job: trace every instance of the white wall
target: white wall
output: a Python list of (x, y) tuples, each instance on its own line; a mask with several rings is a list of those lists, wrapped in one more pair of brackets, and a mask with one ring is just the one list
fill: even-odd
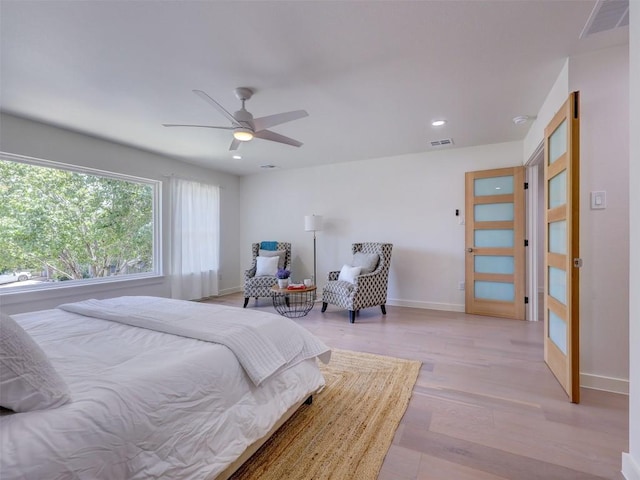
[[(629, 320), (629, 287), (628, 283), (629, 263), (629, 188), (628, 184), (629, 132), (628, 124), (629, 106), (629, 63), (628, 44), (569, 58), (538, 114), (538, 119), (528, 133), (525, 142), (530, 148), (542, 142), (545, 126), (566, 100), (570, 91), (580, 91), (580, 166), (580, 255), (585, 262), (580, 274), (580, 382), (582, 386), (627, 393), (629, 386), (628, 350)], [(607, 191), (607, 208), (603, 210), (590, 210), (590, 191)], [(523, 162), (532, 154), (524, 151)], [(562, 95), (561, 88), (567, 88)]]
[[(611, 382), (618, 383), (616, 379), (628, 379), (629, 291), (628, 281), (629, 273), (629, 125), (629, 50), (627, 44), (569, 58), (569, 91), (580, 91), (580, 256), (585, 260), (580, 275), (580, 328), (582, 385), (605, 389)], [(606, 191), (607, 208), (603, 210), (590, 210), (590, 191)]]
[(388, 304), (464, 311), (464, 292), (458, 289), (458, 283), (464, 280), (464, 225), (459, 225), (455, 210), (464, 215), (464, 172), (517, 165), (521, 162), (522, 142), (513, 142), (472, 148), (444, 150), (295, 170), (276, 171), (241, 178), (241, 268), (250, 266), (250, 243), (265, 240), (292, 241), (294, 281), (311, 276), (313, 269), (313, 234), (304, 231), (304, 215), (314, 213), (324, 216), (325, 228), (317, 234), (318, 284), (323, 286), (328, 271), (340, 269), (343, 264), (351, 262), (351, 242), (380, 241), (394, 243), (389, 281)]
[(637, 248), (640, 243), (640, 192), (638, 188), (640, 181), (640, 91), (638, 87), (640, 83), (640, 2), (630, 1), (630, 130), (633, 134), (630, 139), (630, 172), (629, 176), (630, 196), (630, 245), (636, 248), (630, 248), (630, 314), (629, 327), (630, 367), (629, 430), (629, 454), (623, 454), (623, 472), (627, 480), (640, 480), (640, 303), (637, 298), (640, 293), (640, 253)]
[(527, 161), (533, 154), (544, 137), (544, 130), (555, 114), (560, 106), (563, 104), (567, 97), (569, 90), (568, 84), (569, 82), (569, 62), (567, 58), (563, 67), (536, 116), (523, 142), (523, 155), (524, 161)]
[[(161, 156), (2, 113), (0, 120), (0, 150), (5, 152), (105, 170), (162, 181), (162, 198), (163, 254), (164, 274), (168, 274), (169, 260), (168, 252), (169, 238), (168, 175), (175, 174), (216, 184), (221, 186), (221, 250), (220, 287), (221, 293), (234, 290), (239, 283), (239, 180), (237, 176), (217, 172)], [(53, 290), (18, 293), (3, 293), (0, 297), (0, 307), (9, 314), (55, 307), (61, 303), (92, 297), (101, 298), (123, 294), (169, 296), (169, 283), (166, 277), (156, 279), (121, 281), (102, 285), (62, 286)]]
[[(463, 311), (463, 292), (457, 290), (458, 282), (464, 279), (464, 227), (459, 224), (453, 211), (464, 208), (463, 172), (513, 165), (529, 157), (519, 142), (371, 160), (243, 177), (241, 181), (241, 239), (242, 269), (250, 265), (249, 243), (262, 240), (288, 240), (293, 242), (294, 278), (299, 279), (309, 276), (312, 269), (312, 235), (303, 231), (303, 216), (312, 213), (323, 215), (327, 223), (326, 229), (318, 234), (318, 277), (321, 286), (328, 271), (338, 269), (350, 259), (350, 244), (355, 241), (386, 241), (394, 243), (389, 289), (389, 304)], [(570, 90), (581, 90), (581, 255), (585, 262), (581, 275), (581, 385), (623, 392), (628, 391), (629, 246), (628, 167), (628, 46), (620, 46), (569, 59), (538, 115), (539, 120), (551, 118), (565, 100)], [(593, 190), (607, 190), (607, 210), (590, 210), (589, 193)], [(541, 143), (544, 125), (537, 125), (527, 137), (532, 146)], [(560, 88), (567, 89), (562, 96), (558, 92)]]

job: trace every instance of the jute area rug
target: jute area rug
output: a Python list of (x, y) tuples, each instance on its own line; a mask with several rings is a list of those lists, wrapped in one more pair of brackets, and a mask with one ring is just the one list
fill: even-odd
[(398, 425), (406, 409), (422, 362), (342, 350), (334, 350), (329, 365), (320, 364), (327, 386), (314, 396), (312, 406), (303, 405), (271, 438), (266, 444), (233, 475), (233, 480), (321, 480), (325, 479), (342, 480), (375, 480), (379, 472)]

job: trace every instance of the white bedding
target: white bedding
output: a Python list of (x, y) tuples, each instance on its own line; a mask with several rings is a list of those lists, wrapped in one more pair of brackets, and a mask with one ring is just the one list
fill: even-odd
[(232, 350), (253, 382), (258, 385), (278, 371), (306, 359), (318, 356), (326, 363), (330, 360), (329, 348), (303, 328), (291, 321), (285, 321), (280, 317), (273, 314), (250, 310), (242, 310), (241, 316), (237, 307), (232, 307), (145, 296), (125, 296), (103, 300), (92, 299), (80, 302), (60, 305), (60, 309), (96, 318), (115, 321), (129, 325), (191, 338), (223, 344)]
[[(323, 386), (324, 382), (314, 359), (305, 360), (267, 379), (258, 387), (251, 381), (231, 350), (221, 345), (87, 317), (57, 309), (13, 316), (40, 345), (69, 386), (72, 402), (55, 409), (4, 415), (0, 419), (0, 476), (1, 480), (20, 479), (212, 479), (239, 456), (246, 447), (265, 434), (287, 409)], [(290, 320), (273, 316), (284, 323)]]

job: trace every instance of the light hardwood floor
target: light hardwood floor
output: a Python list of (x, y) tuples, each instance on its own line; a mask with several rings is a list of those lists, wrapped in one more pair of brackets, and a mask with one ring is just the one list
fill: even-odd
[[(543, 322), (527, 322), (420, 309), (389, 306), (384, 317), (379, 308), (363, 309), (353, 325), (348, 323), (348, 312), (330, 305), (323, 315), (318, 303), (307, 316), (296, 320), (332, 347), (419, 360), (423, 363), (409, 405), (387, 454), (378, 480), (514, 480), (621, 479), (621, 453), (628, 450), (628, 396), (582, 388), (580, 405), (570, 404), (562, 389), (543, 362)], [(207, 302), (242, 306), (242, 294), (234, 294), (212, 299)], [(247, 308), (274, 311), (269, 299), (251, 300)]]

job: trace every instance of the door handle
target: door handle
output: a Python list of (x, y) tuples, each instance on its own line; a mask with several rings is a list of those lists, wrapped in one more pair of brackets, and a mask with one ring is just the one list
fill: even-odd
[(471, 253), (475, 250), (473, 248), (469, 247), (468, 249), (467, 247), (467, 252)]

